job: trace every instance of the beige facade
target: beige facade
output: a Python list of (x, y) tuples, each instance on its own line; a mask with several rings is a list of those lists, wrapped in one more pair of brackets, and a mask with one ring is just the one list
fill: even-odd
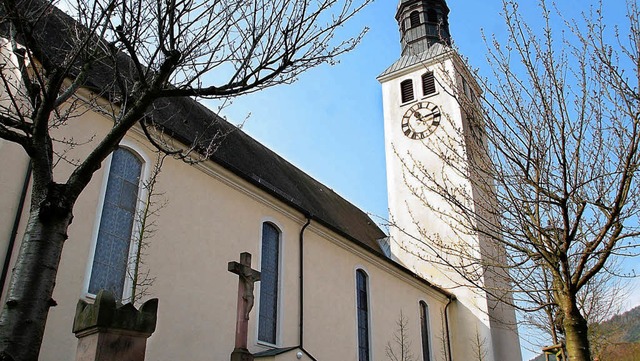
[[(276, 345), (267, 345), (257, 342), (257, 316), (260, 300), (257, 296), (250, 323), (249, 345), (252, 352), (299, 345), (300, 234), (308, 218), (210, 160), (194, 166), (172, 159), (167, 159), (158, 178), (158, 190), (167, 201), (157, 220), (159, 227), (151, 239), (143, 260), (145, 268), (155, 280), (149, 289), (150, 296), (160, 299), (157, 332), (150, 338), (147, 356), (148, 360), (226, 360), (233, 348), (234, 338), (237, 276), (227, 271), (227, 262), (238, 259), (240, 252), (253, 253), (253, 268), (261, 269), (260, 248), (263, 222), (270, 222), (281, 231), (279, 300)], [(421, 355), (419, 301), (429, 305), (429, 339), (431, 347), (431, 360), (443, 360), (444, 310), (449, 300), (445, 292), (431, 286), (382, 256), (312, 220), (302, 234), (304, 267), (303, 344), (305, 350), (319, 360), (357, 360), (356, 271), (362, 268), (368, 277), (371, 360), (385, 360), (385, 346), (393, 340), (401, 310), (405, 316), (414, 354)], [(108, 171), (108, 159), (78, 200), (60, 265), (54, 297), (58, 304), (50, 312), (41, 354), (41, 360), (73, 360), (77, 341), (71, 331), (77, 299), (91, 299), (87, 287)], [(0, 148), (1, 178), (7, 187), (0, 197), (3, 222), (14, 219), (27, 163), (26, 155), (13, 144), (2, 142)], [(90, 111), (63, 130), (64, 136), (80, 140), (100, 135), (110, 127), (110, 121)], [(143, 174), (148, 174), (155, 155), (151, 147), (135, 130), (121, 144), (139, 154), (145, 161)], [(3, 223), (0, 250), (6, 249), (10, 226)], [(72, 168), (61, 161), (55, 169), (61, 180)], [(67, 153), (69, 157), (81, 156), (90, 150), (90, 143)], [(296, 351), (273, 356), (277, 360), (296, 359)], [(15, 256), (28, 210), (27, 206), (23, 213)]]

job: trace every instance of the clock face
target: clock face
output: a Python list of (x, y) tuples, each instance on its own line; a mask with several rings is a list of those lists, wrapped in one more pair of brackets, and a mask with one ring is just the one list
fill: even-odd
[(412, 139), (424, 139), (436, 129), (440, 122), (441, 113), (437, 105), (429, 102), (418, 102), (406, 111), (402, 119), (401, 125), (403, 133), (408, 137)]

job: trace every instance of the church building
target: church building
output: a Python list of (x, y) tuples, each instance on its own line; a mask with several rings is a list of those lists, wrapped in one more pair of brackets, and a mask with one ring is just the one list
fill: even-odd
[[(403, 346), (419, 361), (470, 361), (477, 360), (498, 361), (522, 360), (514, 310), (493, 300), (413, 248), (423, 229), (430, 229), (444, 239), (455, 236), (414, 191), (416, 186), (405, 173), (418, 163), (446, 176), (449, 166), (428, 151), (424, 143), (450, 141), (448, 128), (469, 129), (467, 117), (456, 97), (462, 93), (472, 102), (481, 91), (459, 56), (451, 47), (448, 19), (449, 9), (444, 0), (400, 0), (396, 12), (402, 50), (397, 60), (377, 77), (382, 87), (389, 206), (393, 224), (388, 235), (360, 209), (191, 98), (165, 99), (152, 116), (173, 121), (166, 123), (176, 142), (189, 143), (210, 124), (224, 137), (210, 158), (194, 164), (166, 157), (151, 194), (148, 185), (153, 177), (157, 152), (140, 129), (133, 128), (93, 178), (76, 203), (73, 222), (62, 255), (54, 295), (57, 305), (50, 310), (40, 356), (43, 361), (75, 360), (77, 340), (71, 331), (77, 300), (93, 301), (101, 288), (112, 291), (120, 301), (127, 302), (143, 294), (159, 299), (157, 329), (148, 342), (146, 360), (227, 361), (234, 345), (238, 277), (227, 270), (228, 261), (238, 261), (242, 251), (252, 254), (252, 268), (261, 271), (261, 280), (255, 284), (255, 299), (249, 322), (248, 349), (259, 360), (388, 361), (387, 351), (403, 348), (395, 340), (401, 331), (411, 340)], [(4, 261), (2, 303), (28, 215), (30, 167), (28, 157), (20, 147), (0, 138), (0, 260)], [(56, 132), (60, 139), (75, 139), (80, 145), (59, 152), (69, 158), (85, 156), (91, 149), (91, 139), (100, 137), (112, 127), (110, 118), (89, 109)], [(154, 199), (153, 233), (141, 243), (141, 220), (137, 215), (149, 205)], [(62, 160), (55, 168), (61, 178), (68, 176), (73, 167)], [(464, 243), (482, 248), (482, 241), (471, 236)], [(458, 184), (473, 190), (472, 180), (460, 178)], [(91, 78), (97, 88), (101, 85), (100, 73)], [(52, 21), (51, 42), (57, 41)], [(6, 45), (1, 55), (10, 56)], [(444, 202), (439, 209), (451, 211)]]

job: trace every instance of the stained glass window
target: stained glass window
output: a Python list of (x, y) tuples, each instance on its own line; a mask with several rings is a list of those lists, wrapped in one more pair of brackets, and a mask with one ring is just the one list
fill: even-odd
[(280, 232), (275, 226), (269, 223), (264, 223), (262, 233), (261, 268), (260, 293), (260, 300), (258, 326), (258, 340), (272, 344), (276, 344), (277, 329), (278, 307), (279, 262)]
[(127, 271), (132, 232), (134, 221), (142, 168), (143, 163), (134, 153), (124, 148), (118, 148), (113, 153), (111, 163), (95, 250), (88, 290), (90, 294), (96, 294), (102, 289), (110, 291), (120, 300), (123, 296), (125, 280)]
[(357, 270), (356, 275), (357, 297), (357, 312), (358, 334), (358, 361), (369, 361), (369, 326), (368, 303), (367, 276), (363, 270)]

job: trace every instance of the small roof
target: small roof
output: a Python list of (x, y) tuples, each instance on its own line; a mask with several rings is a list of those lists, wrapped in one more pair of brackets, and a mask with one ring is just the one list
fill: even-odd
[(403, 55), (395, 62), (378, 76), (379, 79), (396, 72), (414, 65), (419, 64), (429, 63), (429, 60), (452, 51), (451, 48), (440, 43), (435, 43), (430, 46), (426, 50), (415, 55)]
[(293, 346), (295, 347), (276, 348), (256, 353), (256, 354), (252, 355), (257, 358), (264, 357), (274, 356), (282, 354), (300, 348), (297, 346)]
[(409, 3), (429, 2), (429, 3), (440, 2), (442, 7), (448, 11), (449, 9), (447, 5), (446, 0), (400, 0), (397, 8), (399, 9), (404, 6), (408, 5), (412, 5)]

